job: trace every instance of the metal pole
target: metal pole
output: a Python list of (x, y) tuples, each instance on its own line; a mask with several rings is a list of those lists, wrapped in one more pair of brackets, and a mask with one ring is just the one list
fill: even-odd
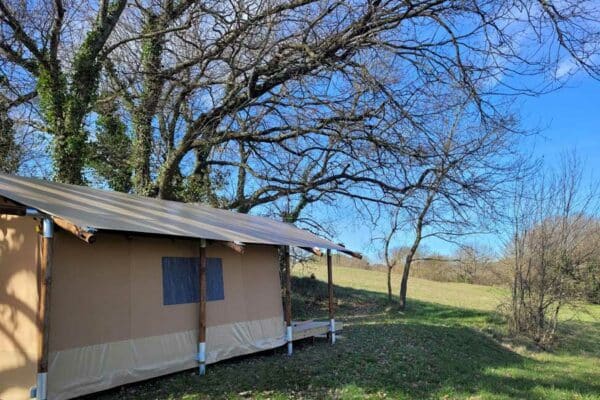
[(282, 246), (283, 254), (283, 259), (285, 275), (285, 310), (286, 332), (287, 350), (288, 356), (291, 356), (293, 352), (293, 343), (292, 320), (291, 288), (291, 278), (290, 255), (289, 246)]
[(42, 221), (43, 225), (42, 234), (42, 258), (40, 276), (41, 280), (39, 298), (39, 318), (41, 323), (40, 330), (39, 352), (40, 353), (37, 372), (36, 400), (47, 400), (47, 382), (50, 324), (50, 306), (52, 271), (54, 224), (50, 217), (44, 217)]
[(328, 283), (329, 313), (330, 325), (329, 327), (331, 344), (335, 344), (336, 338), (335, 328), (334, 307), (334, 299), (333, 282), (332, 261), (331, 250), (327, 248), (327, 261)]
[(199, 330), (198, 351), (199, 375), (205, 375), (206, 371), (206, 241), (201, 238), (199, 253), (199, 297)]

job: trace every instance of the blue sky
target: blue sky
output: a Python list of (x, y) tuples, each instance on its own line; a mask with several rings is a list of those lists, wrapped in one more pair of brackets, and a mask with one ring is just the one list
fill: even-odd
[[(519, 100), (518, 107), (524, 128), (539, 130), (539, 135), (528, 140), (522, 146), (523, 152), (539, 157), (543, 157), (545, 164), (549, 166), (556, 165), (561, 153), (575, 149), (584, 162), (589, 172), (597, 177), (600, 170), (600, 82), (578, 73), (569, 81), (568, 85), (556, 91), (535, 97), (524, 97)], [(348, 247), (362, 252), (373, 260), (377, 259), (377, 247), (371, 243), (370, 227), (363, 225), (350, 215), (341, 213), (337, 226), (339, 240)], [(424, 243), (428, 249), (447, 254), (454, 250), (454, 246), (439, 240), (431, 240)], [(481, 243), (492, 248), (498, 248), (499, 238), (490, 236), (476, 239)], [(406, 243), (411, 239), (409, 235), (399, 238), (398, 244)]]
[(538, 127), (543, 130), (535, 141), (536, 153), (552, 163), (558, 154), (566, 150), (574, 148), (585, 160), (588, 167), (597, 170), (600, 165), (600, 99), (600, 82), (588, 77), (577, 77), (570, 82), (569, 86), (552, 93), (535, 98), (524, 99), (522, 110), (523, 122), (526, 127)]

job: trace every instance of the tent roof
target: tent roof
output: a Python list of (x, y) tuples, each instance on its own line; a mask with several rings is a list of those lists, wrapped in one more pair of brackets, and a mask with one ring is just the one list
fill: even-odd
[(263, 217), (249, 215), (218, 209), (197, 203), (191, 204), (150, 198), (81, 186), (57, 183), (43, 180), (0, 174), (0, 195), (24, 206), (34, 208), (46, 214), (64, 219), (85, 230), (104, 230), (198, 238), (232, 242), (326, 248), (350, 253), (346, 248), (290, 224)]

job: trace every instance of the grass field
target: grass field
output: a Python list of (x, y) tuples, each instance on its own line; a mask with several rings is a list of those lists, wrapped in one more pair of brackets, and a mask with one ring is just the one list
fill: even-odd
[[(334, 347), (324, 341), (296, 344), (294, 357), (287, 358), (281, 349), (275, 351), (211, 365), (206, 376), (201, 378), (190, 371), (111, 391), (95, 397), (102, 400), (147, 398), (158, 399), (248, 398), (267, 399), (311, 399), (334, 398), (338, 399), (387, 398), (410, 399), (438, 398), (443, 399), (600, 399), (600, 306), (587, 306), (581, 310), (569, 312), (564, 323), (565, 339), (551, 352), (539, 352), (517, 344), (504, 342), (502, 321), (494, 311), (505, 293), (500, 289), (466, 284), (444, 283), (413, 279), (409, 284), (409, 308), (403, 313), (389, 306), (386, 299), (385, 273), (336, 267), (334, 277), (337, 302), (337, 317), (346, 323), (343, 335)], [(293, 309), (296, 318), (326, 317), (327, 293), (324, 268), (318, 266), (310, 269), (296, 269), (293, 283), (294, 297)], [(308, 278), (312, 272), (318, 279)]]

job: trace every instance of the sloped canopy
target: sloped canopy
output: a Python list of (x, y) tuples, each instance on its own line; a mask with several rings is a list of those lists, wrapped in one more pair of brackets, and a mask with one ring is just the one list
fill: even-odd
[(214, 208), (197, 203), (193, 204), (150, 198), (81, 186), (57, 183), (43, 180), (0, 174), (0, 196), (49, 215), (63, 219), (84, 230), (102, 230), (175, 236), (252, 244), (286, 245), (309, 248), (324, 248), (355, 254), (344, 247), (287, 223), (281, 222), (264, 217), (254, 216)]

